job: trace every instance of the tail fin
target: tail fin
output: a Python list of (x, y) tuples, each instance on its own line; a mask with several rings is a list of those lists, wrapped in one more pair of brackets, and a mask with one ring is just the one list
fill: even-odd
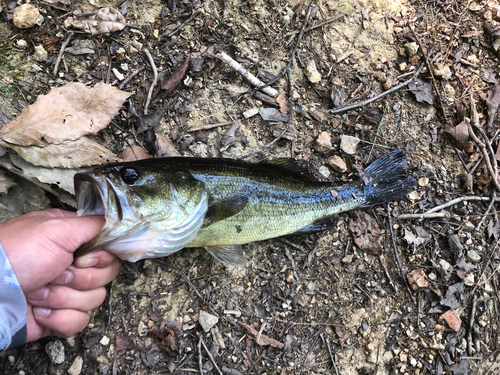
[(364, 207), (376, 205), (398, 199), (404, 196), (416, 187), (416, 182), (414, 178), (407, 175), (407, 160), (404, 151), (400, 149), (391, 152), (376, 160), (365, 169), (365, 192), (366, 202)]

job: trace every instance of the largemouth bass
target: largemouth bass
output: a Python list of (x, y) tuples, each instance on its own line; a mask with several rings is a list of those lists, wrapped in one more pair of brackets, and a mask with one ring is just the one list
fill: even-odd
[(227, 159), (170, 158), (152, 159), (107, 165), (90, 172), (76, 174), (74, 179), (79, 215), (104, 215), (106, 220), (104, 227), (94, 239), (80, 247), (75, 254), (79, 256), (97, 249), (108, 250), (122, 259), (134, 262), (141, 259), (167, 256), (185, 247), (203, 247), (224, 264), (243, 265), (245, 261), (241, 244), (292, 234), (307, 233), (325, 229), (323, 225), (339, 212), (376, 205), (403, 197), (415, 187), (415, 180), (407, 174), (407, 163), (403, 150), (395, 150), (378, 159), (366, 168), (364, 180), (340, 185), (319, 181), (304, 167), (292, 159), (280, 159), (267, 163), (253, 164)]

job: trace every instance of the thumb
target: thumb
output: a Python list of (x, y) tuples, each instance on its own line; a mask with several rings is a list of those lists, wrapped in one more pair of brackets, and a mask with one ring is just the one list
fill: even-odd
[(104, 216), (98, 215), (91, 215), (93, 216), (71, 217), (67, 217), (63, 219), (53, 219), (59, 223), (55, 223), (54, 228), (56, 228), (58, 236), (53, 236), (54, 240), (58, 242), (57, 244), (66, 250), (67, 252), (72, 253), (82, 245), (96, 236), (102, 228), (105, 222)]

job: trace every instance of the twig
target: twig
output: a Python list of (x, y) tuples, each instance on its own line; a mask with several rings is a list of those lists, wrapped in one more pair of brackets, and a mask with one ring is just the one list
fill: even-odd
[(120, 89), (121, 89), (134, 77), (139, 73), (143, 71), (145, 68), (145, 66), (142, 66), (142, 67), (138, 69), (133, 72), (122, 81), (118, 87)]
[(109, 64), (106, 77), (106, 84), (109, 84), (111, 75), (112, 67), (112, 56), (110, 52), (108, 52), (108, 58)]
[(331, 361), (335, 370), (336, 375), (339, 375), (339, 372), (334, 359), (328, 339), (325, 340), (325, 339), (322, 332), (320, 335), (320, 336), (324, 344), (327, 348), (330, 356)]
[(400, 89), (408, 85), (414, 81), (414, 79), (418, 77), (424, 66), (424, 64), (422, 64), (411, 79), (408, 80), (372, 98), (356, 104), (338, 109), (332, 110), (329, 112), (332, 114), (336, 114), (348, 111), (359, 108), (378, 100), (383, 97)]
[(148, 109), (151, 99), (152, 93), (157, 83), (158, 76), (157, 69), (154, 62), (152, 57), (148, 49), (144, 47), (143, 51), (146, 55), (149, 61), (153, 71), (154, 77), (148, 92), (147, 98), (144, 109), (144, 115), (148, 115)]
[(194, 126), (188, 129), (187, 132), (192, 132), (202, 130), (206, 130), (214, 128), (223, 126), (230, 125), (234, 123), (234, 121), (231, 121), (227, 122), (223, 122), (208, 124), (203, 124), (198, 126)]
[(296, 271), (296, 267), (292, 256), (290, 252), (286, 246), (285, 248), (285, 252), (287, 256), (291, 262), (294, 276), (296, 281), (296, 283), (300, 282), (299, 276), (298, 275)]
[(202, 343), (202, 336), (200, 335), (198, 344), (198, 348), (199, 360), (198, 359), (199, 365), (199, 370), (201, 375), (203, 375), (203, 368), (202, 353), (201, 349)]
[(383, 261), (383, 255), (379, 255), (379, 259), (380, 263), (381, 264), (385, 274), (388, 279), (390, 284), (396, 293), (398, 290), (398, 289), (396, 285), (392, 280), (385, 264)]
[(253, 94), (253, 93), (263, 89), (265, 87), (270, 86), (275, 83), (283, 76), (288, 72), (289, 72), (293, 62), (294, 57), (297, 51), (299, 45), (304, 33), (306, 27), (309, 21), (313, 7), (312, 1), (308, 7), (303, 25), (297, 39), (296, 43), (292, 52), (290, 56), (286, 67), (278, 76), (267, 83), (254, 89), (250, 90), (240, 93), (227, 96), (225, 98), (239, 97), (243, 95), (249, 94)]
[(404, 282), (408, 293), (413, 303), (415, 303), (415, 300), (410, 288), (400, 260), (398, 252), (393, 229), (392, 219), (390, 207), (390, 205), (388, 202), (387, 207), (389, 223), (389, 227), (391, 235), (395, 255), (401, 275), (402, 278)]
[(468, 330), (467, 339), (468, 354), (472, 356), (475, 352), (472, 336), (474, 328), (475, 311), (476, 309), (477, 294), (474, 294), (472, 304), (470, 318)]
[(266, 84), (260, 80), (255, 76), (249, 72), (240, 64), (224, 52), (221, 52), (215, 56), (217, 57), (227, 64), (233, 69), (239, 73), (245, 78), (253, 85), (257, 87), (262, 87), (262, 91), (268, 95), (274, 97), (278, 97), (278, 91), (272, 87), (266, 86)]
[(200, 334), (200, 341), (204, 348), (207, 353), (208, 356), (214, 366), (217, 370), (220, 375), (224, 375), (223, 374), (219, 368), (216, 362), (208, 349), (201, 336)]
[[(427, 215), (438, 211), (464, 201), (490, 201), (491, 198), (489, 197), (467, 196), (457, 198), (453, 200), (439, 206), (437, 206), (423, 214), (423, 215)], [(496, 197), (494, 201), (499, 201), (500, 199), (500, 198)]]
[(74, 34), (73, 32), (70, 32), (67, 38), (62, 45), (59, 54), (55, 63), (54, 69), (53, 72), (54, 76), (57, 76), (58, 71), (60, 63), (62, 59), (65, 49), (69, 43)]
[(487, 208), (481, 220), (478, 224), (476, 228), (476, 231), (479, 231), (489, 213), (493, 206), (496, 200), (496, 192), (493, 192), (492, 195), (489, 206)]
[(256, 342), (258, 343), (261, 337), (261, 336), (266, 324), (266, 322), (263, 322), (259, 331), (256, 337)]
[(407, 219), (411, 220), (412, 219), (424, 219), (437, 218), (448, 218), (452, 215), (448, 212), (445, 211), (443, 212), (427, 213), (429, 212), (418, 214), (405, 214), (399, 215), (396, 219), (400, 220)]
[[(305, 28), (304, 31), (305, 32), (321, 27), (329, 23), (334, 22), (339, 19), (343, 17), (348, 14), (346, 12), (342, 12), (326, 20), (316, 23), (315, 23), (309, 27)], [(287, 36), (292, 35), (294, 35), (300, 33), (300, 31), (295, 30), (288, 33), (287, 32)]]

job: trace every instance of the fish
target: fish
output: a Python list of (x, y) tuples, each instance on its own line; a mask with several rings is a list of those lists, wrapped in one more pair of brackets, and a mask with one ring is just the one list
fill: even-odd
[(74, 179), (78, 216), (105, 215), (105, 224), (97, 236), (77, 249), (74, 256), (81, 256), (97, 249), (107, 250), (125, 261), (135, 262), (142, 259), (168, 256), (184, 248), (205, 248), (214, 258), (227, 265), (242, 266), (247, 263), (241, 245), (282, 236), (310, 233), (324, 230), (338, 213), (381, 204), (403, 197), (415, 188), (416, 180), (407, 173), (407, 160), (403, 150), (395, 150), (379, 158), (365, 168), (363, 178), (355, 181), (339, 184), (319, 180), (311, 169), (295, 159), (277, 159), (269, 162), (251, 163), (229, 159), (209, 158), (171, 157), (109, 164), (87, 172), (76, 173)]

